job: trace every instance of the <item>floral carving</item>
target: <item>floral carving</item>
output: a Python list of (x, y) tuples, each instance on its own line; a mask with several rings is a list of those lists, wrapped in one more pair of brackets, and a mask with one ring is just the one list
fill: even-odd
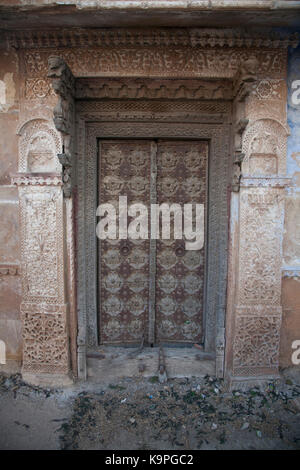
[(55, 94), (53, 90), (49, 81), (43, 78), (28, 78), (25, 82), (25, 99), (30, 100), (39, 100), (43, 98), (45, 98), (49, 96), (55, 96)]
[(279, 348), (281, 317), (263, 316), (259, 317), (257, 316), (247, 317), (242, 316), (237, 318), (236, 323), (236, 332), (234, 344), (234, 375), (243, 376), (264, 375), (277, 372), (279, 360)]
[(23, 312), (23, 369), (25, 372), (38, 373), (49, 373), (66, 374), (69, 370), (68, 343), (66, 328), (66, 323), (64, 315), (44, 314), (36, 312), (33, 316)]

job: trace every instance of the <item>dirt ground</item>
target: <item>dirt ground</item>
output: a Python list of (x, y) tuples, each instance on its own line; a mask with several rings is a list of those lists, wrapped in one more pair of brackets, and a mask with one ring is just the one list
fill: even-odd
[(157, 377), (134, 379), (125, 379), (105, 385), (78, 384), (66, 389), (53, 390), (30, 386), (24, 383), (18, 374), (10, 377), (0, 376), (0, 449), (71, 449), (140, 450), (145, 449), (158, 450), (231, 449), (300, 449), (300, 385), (289, 378), (273, 382), (259, 388), (253, 388), (247, 391), (235, 390), (228, 392), (223, 382), (212, 377), (188, 379), (171, 379), (165, 385), (158, 382)]

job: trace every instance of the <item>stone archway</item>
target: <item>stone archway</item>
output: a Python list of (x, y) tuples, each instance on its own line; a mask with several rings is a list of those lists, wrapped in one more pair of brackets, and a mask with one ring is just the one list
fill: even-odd
[[(123, 38), (121, 49), (119, 36), (107, 36), (105, 46), (98, 45), (97, 32), (86, 45), (84, 35), (76, 52), (64, 43), (57, 51), (48, 46), (36, 50), (22, 42), (21, 60), (25, 71), (25, 87), (34, 94), (33, 81), (45, 80), (48, 57), (56, 53), (72, 68), (73, 75), (61, 58), (50, 61), (50, 74), (60, 101), (55, 111), (55, 131), (50, 121), (48, 111), (43, 115), (52, 133), (57, 134), (63, 146), (57, 151), (64, 173), (42, 172), (38, 174), (20, 167), (19, 173), (13, 180), (19, 187), (21, 210), (23, 297), (22, 310), (24, 330), (24, 348), (23, 373), (52, 375), (55, 382), (55, 374), (67, 374), (70, 369), (69, 343), (74, 371), (78, 360), (79, 377), (86, 377), (85, 359), (87, 340), (88, 299), (84, 290), (77, 291), (77, 308), (75, 300), (74, 227), (73, 213), (76, 206), (76, 217), (83, 217), (86, 201), (82, 188), (86, 187), (83, 173), (79, 171), (71, 190), (72, 164), (80, 153), (74, 143), (75, 128), (74, 124), (75, 98), (82, 99), (85, 93), (96, 99), (122, 99), (122, 93), (133, 96), (134, 100), (149, 99), (154, 92), (168, 98), (200, 102), (202, 91), (197, 79), (221, 80), (222, 84), (209, 92), (212, 99), (218, 98), (223, 102), (229, 89), (233, 106), (233, 176), (230, 201), (229, 254), (227, 300), (222, 293), (212, 307), (218, 320), (215, 341), (218, 375), (223, 375), (224, 352), (226, 340), (225, 367), (226, 375), (233, 380), (277, 375), (278, 367), (279, 335), (281, 319), (280, 291), (281, 271), (281, 239), (284, 213), (283, 202), (285, 187), (290, 183), (285, 174), (286, 140), (287, 136), (285, 102), (286, 48), (290, 41), (272, 40), (254, 36), (237, 39), (232, 35), (216, 38), (213, 32), (204, 34), (201, 30), (183, 30), (186, 39), (183, 46), (170, 47), (179, 32), (150, 31), (145, 35), (131, 31)], [(55, 217), (51, 223), (55, 236), (51, 245), (58, 263), (59, 298), (55, 299), (42, 291), (33, 275), (31, 287), (29, 283), (29, 261), (38, 248), (40, 254), (50, 241), (47, 226), (41, 233), (36, 225), (38, 214), (45, 211), (46, 206)], [(159, 87), (130, 83), (105, 82), (107, 77), (135, 77), (144, 79), (150, 75), (162, 81)], [(86, 104), (86, 110), (78, 118), (77, 139), (83, 143), (86, 130), (86, 122), (95, 118), (95, 111)], [(163, 79), (195, 79), (197, 84), (186, 90), (183, 83), (176, 88), (167, 87)], [(91, 272), (78, 268), (78, 282), (88, 286)], [(101, 80), (89, 79), (84, 85), (82, 80), (75, 81), (73, 74), (77, 76), (100, 76)], [(78, 247), (84, 249), (86, 233), (80, 233), (77, 241)], [(50, 273), (53, 262), (44, 258), (43, 271)], [(100, 129), (105, 129), (105, 121), (101, 116), (104, 108), (100, 106)], [(37, 106), (36, 117), (30, 117), (39, 120), (44, 112)], [(36, 247), (27, 242), (26, 236), (36, 241)], [(219, 214), (227, 221), (226, 209)], [(227, 260), (224, 256), (222, 269), (226, 270)], [(153, 45), (149, 46), (149, 33), (153, 40)], [(32, 220), (33, 205), (37, 215)], [(29, 233), (28, 225), (37, 232)], [(26, 152), (33, 145), (26, 143)], [(20, 159), (24, 155), (20, 144)], [(56, 331), (52, 341), (50, 331)], [(226, 310), (226, 335), (224, 320)], [(76, 322), (78, 311), (78, 336)], [(218, 116), (222, 122), (222, 110)], [(254, 243), (258, 238), (262, 244)]]

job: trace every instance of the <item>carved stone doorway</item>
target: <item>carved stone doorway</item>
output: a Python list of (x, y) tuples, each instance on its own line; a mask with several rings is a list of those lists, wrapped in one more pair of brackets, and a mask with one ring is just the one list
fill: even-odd
[[(143, 374), (157, 375), (158, 351), (155, 347), (158, 343), (168, 344), (166, 359), (169, 373), (174, 376), (213, 374), (223, 375), (227, 268), (228, 212), (227, 193), (232, 164), (230, 152), (230, 127), (231, 105), (229, 100), (202, 101), (174, 100), (78, 100), (76, 104), (77, 120), (77, 180), (78, 202), (77, 225), (77, 278), (79, 322), (79, 330), (86, 345), (82, 352), (87, 358), (87, 375), (96, 380), (103, 376), (136, 375), (140, 361), (144, 361), (146, 370)], [(160, 170), (162, 155), (168, 152), (172, 155), (167, 172), (176, 187), (182, 176), (184, 167), (172, 170), (170, 166), (178, 159), (188, 167), (189, 158), (195, 167), (193, 175), (186, 166), (186, 181), (181, 181), (190, 192), (197, 187), (197, 180), (201, 180), (199, 198), (206, 206), (206, 243), (200, 255), (201, 260), (194, 269), (189, 269), (196, 258), (190, 259), (192, 251), (181, 257), (181, 245), (175, 241), (173, 246), (165, 247), (166, 254), (177, 260), (168, 271), (163, 269), (163, 245), (159, 239), (155, 250), (157, 261), (154, 266), (157, 272), (156, 285), (152, 286), (152, 296), (152, 315), (159, 321), (150, 327), (153, 339), (149, 335), (149, 322), (144, 322), (146, 333), (143, 352), (133, 359), (127, 349), (117, 347), (129, 343), (133, 345), (142, 341), (143, 329), (131, 328), (137, 336), (123, 337), (123, 341), (110, 341), (102, 335), (107, 325), (118, 326), (114, 318), (101, 325), (101, 309), (119, 308), (123, 299), (112, 298), (115, 302), (104, 304), (108, 297), (104, 283), (109, 272), (104, 271), (101, 282), (99, 272), (105, 264), (105, 253), (99, 252), (96, 234), (99, 175), (103, 177), (104, 183), (108, 172), (101, 173), (101, 162), (98, 157), (99, 145), (107, 149), (108, 144), (116, 149), (116, 140), (121, 145), (142, 145), (151, 157), (151, 144), (156, 146), (157, 172), (157, 199), (159, 203), (170, 201), (160, 191), (160, 179), (167, 178)], [(178, 286), (172, 295), (164, 292), (159, 285), (164, 272), (172, 275)], [(199, 292), (186, 294), (183, 279), (190, 274), (200, 277)], [(175, 302), (182, 304), (171, 316), (175, 323), (162, 313), (164, 309), (171, 309)], [(148, 269), (152, 269), (149, 245), (147, 255), (148, 259), (143, 274), (149, 283)], [(133, 249), (133, 244), (123, 240), (118, 249), (127, 252)], [(196, 148), (203, 165), (198, 166), (193, 156)], [(150, 187), (147, 182), (146, 202), (151, 202)], [(148, 158), (145, 172), (150, 172), (151, 159)], [(182, 202), (188, 201), (187, 195), (182, 191), (181, 196)], [(180, 192), (175, 192), (175, 202), (180, 201)], [(194, 343), (201, 344), (200, 349), (192, 347)], [(177, 323), (177, 334), (171, 335)], [(164, 334), (160, 327), (163, 323), (166, 329)], [(120, 254), (117, 262), (127, 256)], [(137, 195), (132, 194), (132, 198), (137, 202)], [(102, 343), (115, 343), (113, 347)], [(217, 341), (220, 346), (216, 354)], [(148, 286), (144, 293), (151, 291)], [(135, 273), (130, 271), (128, 278)], [(196, 315), (188, 318), (191, 312)], [(193, 288), (189, 283), (187, 290)], [(110, 194), (110, 200), (116, 196)], [(135, 320), (133, 315), (129, 323)], [(178, 348), (181, 342), (184, 347)]]
[[(177, 30), (164, 31), (113, 31), (73, 32), (67, 37), (59, 31), (48, 42), (42, 36), (37, 46), (30, 36), (14, 36), (24, 77), (22, 88), (23, 102), (20, 113), (18, 174), (11, 179), (19, 187), (22, 267), (23, 374), (67, 375), (71, 370), (84, 380), (89, 373), (89, 362), (93, 354), (99, 354), (96, 217), (98, 184), (97, 160), (99, 139), (190, 140), (209, 142), (208, 171), (206, 277), (203, 307), (203, 327), (204, 339), (202, 355), (209, 354), (214, 363), (216, 375), (224, 377), (224, 360), (228, 377), (237, 382), (246, 378), (274, 376), (278, 373), (280, 328), (282, 312), (280, 296), (285, 189), (292, 183), (286, 175), (287, 126), (286, 115), (286, 80), (287, 46), (298, 44), (294, 37), (272, 39), (267, 35), (227, 31)], [(32, 166), (32, 157), (38, 155), (33, 144), (41, 134), (52, 154), (59, 157), (54, 174), (47, 165)], [(31, 267), (37, 253), (44, 252), (44, 239), (48, 244), (47, 253), (55, 254), (55, 264), (51, 258), (41, 258), (39, 269), (46, 276), (37, 276)], [(54, 111), (54, 127), (52, 122), (53, 96), (45, 79), (47, 66), (54, 90), (60, 96)], [(45, 209), (51, 220), (40, 237), (37, 220), (45, 217)], [(186, 359), (174, 373), (187, 374), (186, 364), (192, 362), (190, 353)], [(112, 362), (100, 362), (102, 378), (110, 371)], [(123, 359), (119, 364), (118, 374), (126, 373)], [(34, 89), (42, 84), (45, 91), (41, 96)], [(33, 221), (32, 203), (38, 215)], [(48, 275), (56, 282), (49, 286)], [(226, 314), (226, 355), (225, 350), (225, 310)], [(33, 107), (30, 96), (35, 96)]]

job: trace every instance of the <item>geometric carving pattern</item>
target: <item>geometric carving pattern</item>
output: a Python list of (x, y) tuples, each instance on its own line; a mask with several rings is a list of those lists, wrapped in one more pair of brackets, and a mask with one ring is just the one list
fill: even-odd
[(281, 84), (282, 84), (281, 80), (276, 80), (265, 79), (258, 81), (258, 82), (255, 86), (253, 91), (253, 95), (257, 97), (260, 100), (279, 100), (282, 98), (281, 93)]
[(35, 99), (40, 100), (47, 97), (51, 96), (55, 96), (55, 94), (51, 86), (51, 83), (47, 80), (43, 78), (35, 78), (31, 79), (26, 79), (25, 84), (25, 99), (29, 100), (33, 100)]
[(234, 361), (233, 363), (235, 376), (255, 376), (275, 374), (277, 373), (279, 362), (278, 348), (280, 340), (280, 336), (281, 316), (255, 316), (238, 316), (236, 320), (236, 327), (234, 345)]
[[(151, 311), (148, 307), (149, 303), (149, 278), (153, 284), (156, 278), (156, 313), (155, 318), (156, 334), (150, 337), (145, 334), (146, 341), (188, 342), (202, 340), (204, 257), (204, 247), (199, 251), (186, 251), (183, 241), (174, 240), (173, 225), (173, 217), (171, 214), (171, 240), (158, 240), (156, 247), (157, 272), (149, 274), (149, 259), (151, 259), (149, 241), (119, 240), (99, 240), (100, 314), (100, 343), (123, 342), (136, 342), (136, 338), (149, 329)], [(182, 211), (185, 203), (197, 203), (206, 204), (206, 172), (208, 147), (206, 142), (177, 142), (158, 142), (157, 147), (157, 186), (154, 190), (157, 195), (157, 203), (181, 204)], [(150, 199), (150, 164), (151, 142), (131, 141), (102, 141), (100, 147), (99, 172), (100, 177), (99, 190), (99, 202), (117, 202), (119, 196), (126, 195), (128, 204), (136, 202), (142, 203), (149, 207)], [(113, 338), (108, 335), (110, 329), (113, 321)], [(189, 281), (194, 281), (190, 289)], [(114, 322), (117, 317), (119, 326)], [(134, 321), (135, 328), (131, 328)]]
[(24, 313), (27, 307), (23, 306), (22, 316), (23, 322), (23, 369), (27, 372), (38, 373), (42, 372), (47, 373), (57, 373), (66, 374), (68, 371), (68, 337), (66, 331), (66, 319), (64, 314), (52, 314), (50, 313), (42, 314), (37, 311), (32, 314)]
[[(99, 250), (99, 284), (100, 292), (99, 305), (100, 343), (136, 343), (148, 327), (148, 282), (141, 282), (135, 287), (135, 279), (149, 280), (149, 240), (142, 240), (137, 243), (130, 239), (120, 240), (107, 240), (98, 240)], [(99, 203), (112, 203), (118, 206), (119, 202), (119, 196), (127, 196), (127, 205), (137, 202), (149, 207), (150, 195), (150, 165), (151, 143), (147, 141), (101, 141), (99, 148)]]

